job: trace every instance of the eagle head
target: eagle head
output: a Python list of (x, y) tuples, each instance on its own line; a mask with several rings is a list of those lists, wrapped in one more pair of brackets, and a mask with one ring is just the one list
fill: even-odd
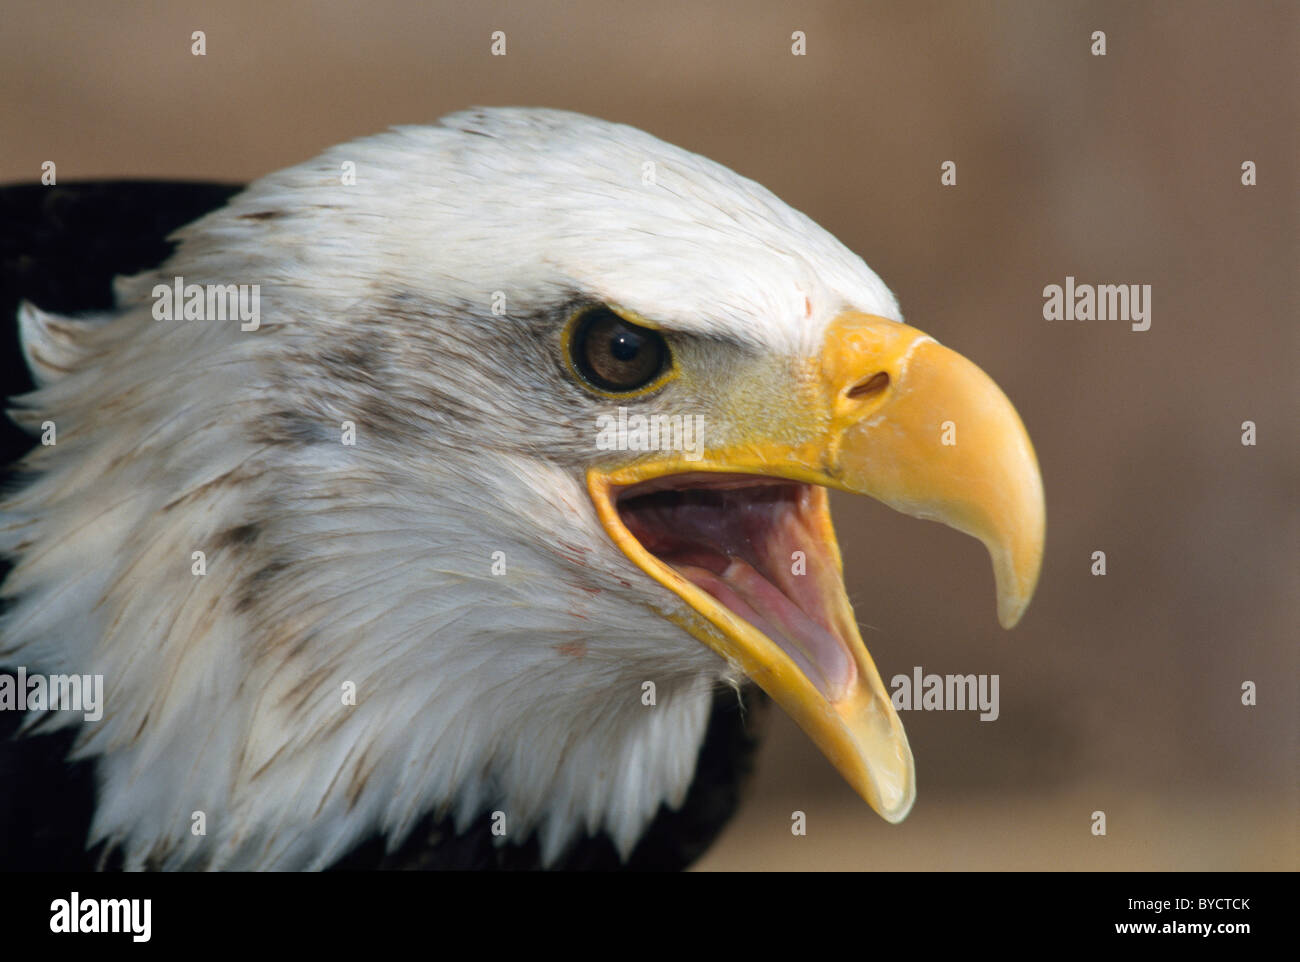
[[(549, 862), (585, 833), (606, 832), (626, 855), (661, 805), (679, 806), (691, 782), (714, 689), (751, 680), (781, 705), (884, 819), (902, 820), (915, 798), (910, 747), (846, 599), (826, 490), (863, 493), (910, 515), (942, 521), (983, 540), (993, 558), (1002, 624), (1015, 625), (1035, 589), (1044, 538), (1043, 492), (1032, 446), (1008, 398), (972, 363), (902, 321), (894, 296), (858, 256), (751, 180), (637, 130), (560, 111), (488, 108), (359, 140), (261, 180), (176, 235), (178, 250), (162, 267), (118, 282), (111, 314), (69, 320), (24, 305), (20, 332), (39, 389), (16, 402), (20, 424), (56, 423), (57, 443), (39, 446), (22, 463), (27, 481), (0, 506), (0, 548), (12, 558), (0, 655), (11, 662), (104, 676), (105, 706), (100, 721), (49, 711), (37, 725), (81, 724), (73, 756), (94, 759), (99, 793), (90, 838), (120, 849), (129, 867), (308, 868), (325, 867), (373, 831), (398, 844), (425, 813), (446, 812), (460, 824), (501, 811), (514, 840), (536, 835)], [(220, 310), (233, 288), (256, 293), (255, 324)], [(170, 320), (157, 309), (169, 288), (185, 294)], [(190, 832), (195, 812), (205, 813), (207, 835)]]

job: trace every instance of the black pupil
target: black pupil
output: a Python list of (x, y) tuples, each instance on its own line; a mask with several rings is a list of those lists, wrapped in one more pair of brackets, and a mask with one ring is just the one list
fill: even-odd
[(636, 390), (653, 381), (663, 370), (667, 356), (667, 347), (659, 332), (631, 323), (607, 308), (594, 308), (579, 320), (572, 344), (572, 357), (575, 365), (586, 380), (599, 389), (611, 392), (627, 392)]
[(632, 361), (641, 349), (642, 339), (637, 333), (629, 330), (617, 331), (613, 336), (610, 349), (611, 353), (617, 360), (625, 362)]

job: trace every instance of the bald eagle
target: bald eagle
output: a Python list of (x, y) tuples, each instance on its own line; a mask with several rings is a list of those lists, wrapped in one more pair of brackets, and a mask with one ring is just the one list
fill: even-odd
[(635, 129), (551, 109), (477, 109), (335, 147), (310, 162), (265, 177), (174, 234), (175, 253), (159, 266), (116, 280), (112, 310), (70, 318), (28, 302), (19, 308), (20, 343), (37, 389), (13, 401), (14, 421), (40, 438), (0, 507), (0, 549), (8, 559), (0, 665), (103, 680), (101, 718), (55, 704), (28, 705), (25, 736), (62, 732), (62, 747), (94, 792), (78, 844), (131, 869), (319, 869), (416, 844), (427, 853), (490, 825), (495, 851), (530, 845), (540, 866), (565, 866), (587, 838), (602, 837), (622, 861), (698, 786), (702, 746), (723, 758), (743, 745), (711, 740), (717, 693), (760, 689), (793, 718), (873, 809), (893, 823), (914, 803), (913, 755), (845, 594), (826, 490), (855, 492), (981, 538), (992, 557), (1002, 625), (1018, 622), (1036, 586), (1044, 536), (1043, 494), (1034, 452), (1013, 405), (978, 367), (902, 321), (894, 295), (858, 256), (756, 183)]

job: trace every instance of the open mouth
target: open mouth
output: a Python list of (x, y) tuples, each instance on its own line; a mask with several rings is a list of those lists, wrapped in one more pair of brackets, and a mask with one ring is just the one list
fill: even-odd
[[(851, 611), (843, 588), (837, 546), (826, 522), (826, 490), (814, 485), (765, 476), (700, 472), (670, 475), (616, 489), (612, 499), (619, 520), (644, 551), (675, 574), (704, 592), (713, 603), (751, 626), (779, 646), (826, 699), (836, 701), (853, 685), (858, 672), (845, 630), (846, 613)], [(702, 611), (717, 623), (717, 612)]]
[[(756, 431), (738, 414), (720, 442), (693, 459), (669, 453), (606, 461), (587, 468), (585, 482), (599, 522), (609, 539), (643, 573), (685, 603), (675, 606), (656, 591), (650, 603), (660, 615), (704, 644), (772, 697), (814, 741), (858, 793), (890, 823), (904, 819), (916, 796), (912, 754), (889, 691), (863, 641), (843, 584), (840, 556), (830, 517), (828, 488), (864, 495), (910, 516), (942, 522), (984, 542), (994, 566), (1000, 623), (1010, 628), (1020, 620), (1035, 588), (1041, 566), (1045, 519), (1041, 477), (1025, 428), (1005, 394), (974, 364), (915, 329), (888, 319), (846, 310), (827, 327), (823, 349), (800, 374), (786, 411), (762, 411), (766, 431)], [(753, 405), (747, 394), (734, 402), (738, 413)], [(959, 425), (961, 442), (947, 435)]]

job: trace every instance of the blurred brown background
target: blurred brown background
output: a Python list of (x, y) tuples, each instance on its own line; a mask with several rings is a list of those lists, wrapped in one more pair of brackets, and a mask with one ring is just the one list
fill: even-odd
[[(0, 39), (0, 182), (31, 181), (54, 159), (60, 180), (130, 176), (246, 181), (391, 124), (428, 122), (467, 105), (525, 104), (570, 108), (641, 127), (757, 179), (860, 252), (898, 295), (908, 320), (981, 364), (1015, 401), (1037, 446), (1048, 494), (1048, 549), (1040, 591), (1023, 624), (1009, 635), (997, 628), (988, 560), (975, 541), (864, 502), (836, 502), (850, 588), (880, 672), (1000, 673), (1001, 718), (982, 724), (972, 712), (906, 712), (920, 795), (911, 818), (892, 828), (871, 814), (788, 719), (774, 710), (747, 805), (700, 868), (1297, 868), (1300, 773), (1297, 409), (1297, 6), (1293, 3), (663, 3), (176, 2), (164, 4), (6, 0)], [(1042, 288), (1069, 275), (1084, 283), (1152, 284), (1152, 328), (1135, 334), (1124, 321), (1044, 321)], [(507, 32), (508, 56), (489, 56), (491, 31)], [(807, 812), (809, 835), (791, 836), (790, 813)], [(207, 56), (190, 55), (191, 31), (206, 30)], [(940, 186), (940, 163), (957, 163), (957, 187)], [(1242, 681), (1257, 682), (1258, 706), (1241, 706)], [(1092, 811), (1106, 811), (1108, 836), (1090, 835)], [(1257, 422), (1258, 446), (1241, 445), (1242, 421)], [(1089, 574), (1094, 550), (1107, 552), (1108, 575)], [(1091, 56), (1092, 31), (1106, 31), (1107, 56)], [(792, 31), (807, 33), (807, 56), (791, 56)], [(1244, 160), (1257, 163), (1258, 186), (1240, 184)]]

